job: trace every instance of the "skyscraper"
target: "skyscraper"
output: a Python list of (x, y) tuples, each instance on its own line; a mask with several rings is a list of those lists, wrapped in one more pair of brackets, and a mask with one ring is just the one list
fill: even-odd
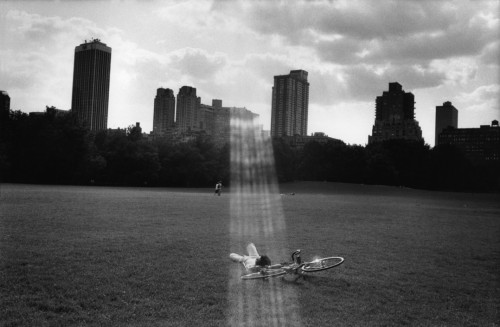
[(3, 112), (7, 112), (7, 114), (10, 110), (10, 98), (7, 92), (5, 91), (0, 90), (0, 111)]
[(110, 76), (111, 58), (111, 48), (107, 46), (98, 39), (94, 39), (75, 47), (75, 50), (72, 101), (72, 109), (76, 114), (79, 120), (88, 126), (92, 130), (103, 130), (107, 128)]
[(212, 135), (214, 131), (214, 107), (209, 105), (201, 104), (200, 103), (199, 116), (199, 128), (209, 135)]
[(0, 123), (7, 120), (9, 116), (10, 112), (10, 98), (7, 92), (5, 91), (1, 91), (0, 89)]
[(442, 106), (436, 106), (436, 110), (435, 133), (435, 145), (438, 145), (438, 140), (439, 134), (445, 129), (449, 127), (457, 128), (458, 124), (458, 110), (453, 106), (451, 102), (447, 101), (448, 102), (444, 102)]
[(303, 70), (293, 70), (287, 75), (274, 76), (274, 85), (272, 89), (272, 105), (271, 128), (271, 137), (277, 137), (299, 135), (307, 135), (308, 111), (309, 89), (309, 84), (307, 80), (308, 73)]
[(403, 91), (401, 83), (389, 83), (389, 91), (384, 91), (382, 96), (376, 97), (376, 112), (375, 123), (372, 130), (372, 134), (369, 138), (369, 143), (371, 143), (393, 139), (401, 139), (423, 141), (421, 128), (415, 118), (414, 96), (412, 93)]
[(181, 132), (198, 130), (200, 128), (199, 123), (199, 113), (201, 101), (200, 97), (196, 97), (196, 88), (191, 87), (187, 86), (180, 87), (177, 97), (177, 101), (176, 124)]
[(175, 112), (175, 97), (172, 89), (158, 88), (156, 96), (154, 100), (153, 132), (156, 134), (162, 134), (174, 126)]

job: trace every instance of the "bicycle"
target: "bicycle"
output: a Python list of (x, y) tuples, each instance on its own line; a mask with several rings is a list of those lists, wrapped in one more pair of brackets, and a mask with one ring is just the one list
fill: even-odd
[(321, 258), (308, 262), (302, 262), (300, 256), (301, 250), (299, 249), (292, 253), (292, 262), (273, 265), (259, 268), (259, 271), (246, 274), (241, 276), (241, 279), (245, 280), (256, 279), (265, 279), (283, 276), (287, 274), (291, 274), (300, 276), (304, 276), (304, 274), (327, 270), (338, 266), (344, 262), (344, 257), (329, 257)]

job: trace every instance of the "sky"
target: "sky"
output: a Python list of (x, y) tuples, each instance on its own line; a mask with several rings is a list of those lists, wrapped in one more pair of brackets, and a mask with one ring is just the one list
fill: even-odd
[(27, 112), (44, 111), (47, 105), (70, 110), (75, 46), (96, 37), (112, 48), (108, 128), (123, 128), (139, 122), (145, 133), (151, 131), (153, 122), (153, 105), (157, 87), (173, 89), (175, 95), (183, 85), (195, 87), (202, 103), (211, 105), (213, 99), (222, 99), (224, 106), (244, 107), (258, 114), (265, 130), (270, 129), (273, 76), (289, 74), (290, 70), (302, 69), (307, 71), (310, 85), (308, 134), (321, 132), (350, 144), (366, 145), (375, 120), (375, 99), (388, 89), (388, 82), (399, 82), (405, 91), (415, 94), (415, 113), (427, 144), (434, 146), (435, 108), (449, 100), (458, 110), (458, 128), (465, 128), (491, 124), (492, 119), (500, 120), (500, 51), (499, 0), (486, 1), (390, 0), (275, 1), (269, 0), (117, 1), (105, 0), (83, 1), (11, 1), (1, 0), (0, 5), (0, 89), (8, 92), (11, 99), (11, 109)]

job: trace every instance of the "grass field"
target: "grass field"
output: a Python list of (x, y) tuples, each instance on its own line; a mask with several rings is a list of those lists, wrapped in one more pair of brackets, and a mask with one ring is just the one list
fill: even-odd
[[(241, 305), (233, 302), (238, 299), (259, 311), (252, 321), (245, 319), (245, 324), (259, 326), (266, 322), (289, 326), (496, 326), (500, 325), (500, 195), (428, 192), (401, 188), (323, 183), (295, 183), (280, 186), (284, 195), (280, 197), (286, 222), (285, 249), (276, 249), (273, 243), (259, 235), (251, 239), (238, 239), (230, 233), (230, 195), (226, 192), (220, 197), (213, 196), (211, 189), (161, 189), (16, 185), (4, 184), (0, 186), (0, 326), (229, 326)], [(240, 240), (242, 254), (248, 241), (255, 242), (260, 252), (269, 254), (275, 263), (283, 261), (282, 254), (301, 248), (304, 258), (336, 255), (345, 257), (345, 263), (337, 268), (311, 276), (304, 280), (239, 281), (231, 274), (242, 268), (228, 260), (229, 248), (237, 246)], [(276, 294), (281, 295), (281, 306), (265, 312), (255, 301), (270, 298), (263, 306), (272, 306)]]

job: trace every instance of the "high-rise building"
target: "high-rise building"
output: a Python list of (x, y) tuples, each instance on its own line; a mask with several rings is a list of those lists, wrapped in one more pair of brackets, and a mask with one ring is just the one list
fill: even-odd
[(389, 91), (384, 91), (382, 96), (376, 97), (376, 112), (375, 123), (372, 130), (372, 134), (367, 142), (371, 143), (394, 139), (401, 139), (423, 141), (421, 128), (415, 118), (414, 96), (412, 93), (403, 91), (401, 83), (389, 83)]
[(214, 129), (214, 107), (209, 105), (201, 104), (200, 103), (199, 120), (199, 128), (209, 135), (213, 135)]
[(462, 151), (468, 159), (475, 163), (500, 162), (500, 129), (498, 120), (493, 120), (491, 125), (482, 125), (478, 128), (460, 128), (448, 127), (439, 133), (436, 145), (450, 144), (456, 147)]
[(79, 120), (88, 126), (92, 130), (103, 130), (107, 129), (108, 110), (110, 78), (111, 56), (111, 48), (98, 39), (94, 39), (75, 47), (72, 99), (72, 111), (75, 112)]
[(308, 113), (309, 91), (309, 84), (307, 80), (308, 73), (303, 70), (293, 70), (287, 75), (274, 76), (274, 85), (272, 89), (272, 104), (271, 127), (271, 137), (277, 137), (299, 135), (307, 135)]
[(217, 108), (221, 108), (222, 106), (222, 100), (220, 99), (213, 99), (212, 102), (212, 107)]
[(10, 98), (7, 92), (5, 91), (0, 91), (0, 133), (3, 128), (3, 122), (5, 122), (8, 120), (10, 112)]
[(256, 129), (261, 129), (261, 126), (254, 123), (258, 120), (259, 115), (252, 112), (246, 108), (236, 107), (214, 107), (214, 132), (212, 139), (215, 145), (219, 147), (230, 142), (234, 128), (240, 128), (237, 126), (245, 125), (252, 126)]
[(176, 124), (177, 128), (182, 132), (189, 131), (195, 131), (199, 129), (199, 115), (201, 100), (201, 98), (196, 96), (196, 88), (191, 87), (187, 86), (180, 87), (177, 97), (177, 101)]
[(172, 89), (165, 88), (158, 88), (156, 96), (154, 100), (154, 106), (153, 129), (153, 133), (157, 135), (161, 135), (174, 126), (175, 114), (175, 97)]
[(10, 109), (10, 98), (7, 92), (5, 91), (1, 91), (0, 89), (0, 112), (2, 116), (2, 117), (7, 116), (9, 115)]
[(438, 143), (438, 137), (441, 132), (445, 129), (449, 127), (458, 128), (458, 110), (453, 106), (451, 102), (447, 101), (448, 102), (444, 102), (442, 106), (436, 106), (435, 134), (435, 145), (439, 144)]

